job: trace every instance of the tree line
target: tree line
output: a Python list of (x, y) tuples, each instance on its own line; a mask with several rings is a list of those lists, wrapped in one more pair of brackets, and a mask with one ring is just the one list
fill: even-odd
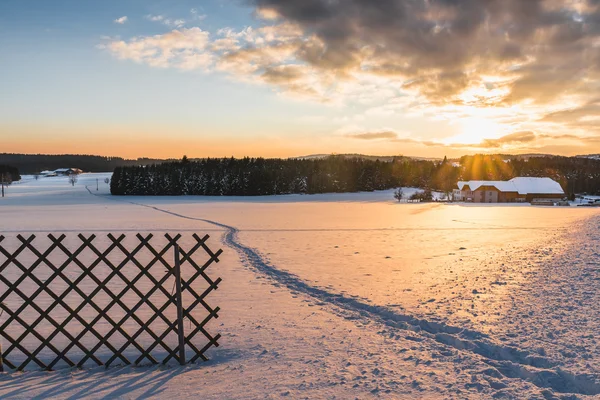
[(397, 157), (390, 161), (369, 160), (357, 157), (332, 156), (320, 159), (209, 158), (190, 162), (186, 157), (182, 161), (142, 166), (116, 167), (111, 182), (111, 193), (117, 195), (174, 195), (247, 196), (304, 193), (309, 194), (382, 190), (402, 186), (413, 186), (422, 187), (450, 181), (458, 176), (458, 169), (454, 168), (447, 162), (438, 163), (401, 157)]
[(404, 186), (422, 188), (449, 193), (455, 188), (458, 180), (506, 180), (518, 176), (550, 177), (561, 183), (566, 193), (600, 193), (600, 161), (583, 158), (551, 156), (525, 158), (517, 156), (493, 155), (462, 156), (459, 163), (446, 160), (419, 160), (401, 156), (385, 161), (344, 156), (333, 156), (317, 159), (209, 158), (190, 161), (185, 157), (181, 160), (148, 165), (119, 166), (115, 168), (111, 182), (111, 193), (115, 195), (171, 195), (252, 196), (260, 195), (333, 193), (381, 190)]
[(113, 171), (117, 166), (136, 165), (145, 165), (157, 163), (164, 161), (159, 159), (140, 158), (136, 159), (126, 159), (119, 157), (109, 157), (90, 155), (67, 154), (61, 155), (33, 154), (0, 153), (0, 164), (10, 165), (19, 169), (24, 174), (35, 174), (45, 170), (54, 170), (60, 168), (79, 168), (86, 172), (108, 172)]
[(0, 181), (7, 183), (18, 181), (22, 178), (20, 174), (19, 169), (13, 166), (5, 165), (0, 165)]

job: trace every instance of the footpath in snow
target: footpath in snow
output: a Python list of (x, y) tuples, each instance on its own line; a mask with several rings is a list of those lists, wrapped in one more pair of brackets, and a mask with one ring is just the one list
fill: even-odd
[(0, 207), (4, 232), (59, 231), (209, 231), (216, 241), (220, 235), (226, 252), (216, 272), (223, 277), (223, 285), (210, 301), (223, 309), (213, 328), (223, 335), (222, 346), (211, 353), (211, 362), (186, 367), (124, 368), (6, 374), (0, 377), (0, 397), (5, 398), (97, 398), (182, 397), (229, 398), (365, 398), (593, 398), (600, 394), (600, 355), (593, 334), (599, 330), (597, 289), (600, 282), (596, 234), (600, 221), (593, 210), (541, 209), (530, 207), (462, 207), (437, 204), (399, 205), (390, 200), (392, 193), (336, 195), (254, 199), (158, 198), (112, 198), (103, 190), (95, 191), (95, 174), (87, 174), (74, 189), (59, 182), (28, 182), (14, 187)]

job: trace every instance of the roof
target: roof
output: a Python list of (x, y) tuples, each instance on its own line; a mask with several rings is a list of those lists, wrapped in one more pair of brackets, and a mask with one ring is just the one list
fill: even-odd
[(493, 186), (502, 192), (515, 192), (517, 191), (514, 185), (509, 181), (472, 181), (464, 182), (460, 181), (462, 182), (458, 182), (458, 187), (461, 191), (465, 185), (469, 185), (469, 189), (470, 187), (473, 191), (478, 189), (482, 186)]
[(458, 182), (458, 187), (462, 190), (465, 185), (468, 185), (471, 191), (475, 191), (482, 186), (491, 186), (496, 187), (499, 191), (508, 192), (516, 192), (517, 190), (514, 185), (509, 181), (489, 181), (473, 180), (471, 181), (465, 181), (467, 182), (462, 181)]
[(542, 178), (530, 177), (518, 177), (510, 180), (509, 182), (513, 182), (517, 189), (520, 194), (565, 194), (560, 184), (550, 178), (546, 177)]
[(465, 185), (468, 185), (472, 191), (474, 191), (483, 186), (492, 186), (502, 192), (516, 192), (521, 195), (532, 194), (557, 194), (564, 195), (564, 191), (558, 182), (546, 177), (541, 178), (535, 177), (517, 177), (507, 181), (483, 181), (479, 180), (465, 181), (458, 181), (458, 187), (461, 191)]
[(60, 168), (53, 171), (55, 172), (60, 172), (77, 171), (81, 171), (80, 169), (71, 167), (72, 168)]

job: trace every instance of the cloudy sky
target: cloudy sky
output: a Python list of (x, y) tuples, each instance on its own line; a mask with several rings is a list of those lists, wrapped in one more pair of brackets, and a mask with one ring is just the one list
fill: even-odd
[(227, 156), (294, 156), (319, 153), (399, 154), (421, 156), (455, 156), (477, 152), (583, 154), (600, 152), (600, 0), (115, 0), (93, 1), (65, 0), (4, 0), (0, 1), (0, 152), (87, 153), (132, 157)]

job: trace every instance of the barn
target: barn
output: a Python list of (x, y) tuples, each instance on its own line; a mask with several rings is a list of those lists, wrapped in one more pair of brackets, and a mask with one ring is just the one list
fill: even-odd
[(456, 188), (453, 192), (454, 200), (481, 203), (497, 203), (530, 202), (540, 199), (559, 201), (565, 197), (564, 191), (559, 183), (547, 177), (540, 178), (534, 177), (517, 177), (507, 181), (484, 181), (480, 180), (464, 181), (459, 181)]

